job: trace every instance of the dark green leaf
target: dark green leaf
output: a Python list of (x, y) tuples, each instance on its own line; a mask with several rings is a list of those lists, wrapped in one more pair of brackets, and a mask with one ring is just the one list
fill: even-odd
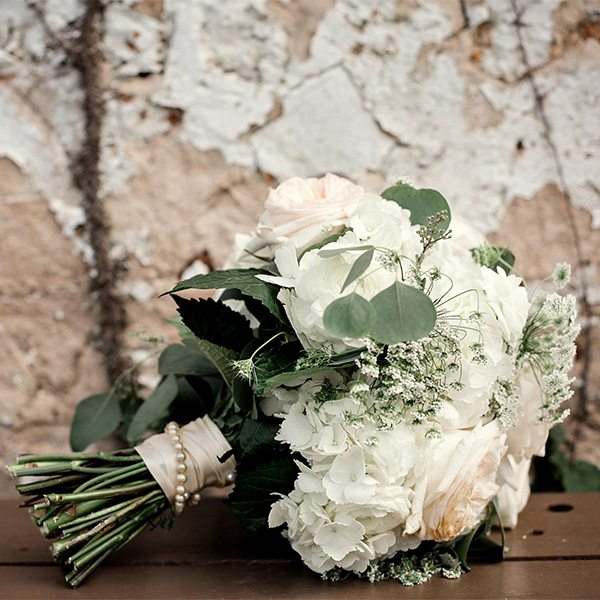
[(130, 423), (126, 436), (128, 442), (133, 443), (137, 442), (146, 429), (154, 422), (165, 417), (171, 404), (177, 396), (178, 390), (177, 381), (175, 375), (167, 375), (160, 383), (152, 393), (140, 407)]
[(450, 209), (448, 204), (444, 197), (437, 191), (430, 189), (416, 189), (409, 185), (402, 183), (397, 183), (384, 191), (381, 195), (386, 199), (395, 202), (403, 208), (410, 210), (411, 214), (410, 220), (413, 225), (427, 225), (428, 218), (442, 211), (447, 211), (448, 218), (438, 226), (445, 232), (450, 225), (451, 215)]
[(279, 287), (259, 280), (256, 275), (270, 273), (256, 269), (232, 269), (218, 271), (203, 275), (199, 275), (180, 282), (170, 291), (165, 293), (171, 294), (188, 289), (236, 289), (249, 296), (258, 300), (268, 308), (270, 312), (283, 322), (288, 322), (282, 306), (276, 298), (279, 291)]
[(203, 354), (198, 348), (193, 349), (181, 344), (173, 344), (168, 346), (161, 352), (158, 363), (158, 371), (160, 375), (176, 374), (177, 375), (187, 375), (201, 377), (218, 375), (218, 371), (214, 366)]
[(242, 426), (238, 437), (237, 444), (239, 447), (239, 452), (235, 454), (241, 458), (252, 455), (260, 451), (267, 449), (272, 445), (276, 443), (274, 439), (279, 427), (275, 424), (266, 423), (252, 419), (245, 419)]
[(267, 519), (271, 506), (275, 500), (273, 494), (287, 494), (292, 490), (294, 481), (298, 473), (298, 468), (289, 455), (268, 462), (239, 469), (235, 487), (227, 502), (232, 510), (238, 517), (244, 526), (251, 531), (255, 531), (267, 525)]
[(172, 296), (178, 307), (178, 311), (184, 324), (199, 338), (220, 346), (239, 352), (253, 338), (252, 331), (246, 318), (221, 302), (217, 302), (212, 299), (185, 299), (173, 294)]
[(323, 322), (325, 327), (330, 334), (340, 338), (351, 338), (355, 339), (360, 338), (368, 334), (375, 323), (376, 317), (375, 307), (369, 302), (356, 293), (352, 293), (348, 295), (338, 299), (328, 305), (323, 316)]
[(116, 395), (111, 391), (106, 393), (93, 395), (84, 399), (77, 405), (70, 432), (70, 443), (72, 450), (76, 452), (84, 450), (87, 446), (108, 436), (119, 426), (121, 419), (121, 410)]
[(396, 344), (404, 341), (417, 340), (429, 334), (435, 325), (436, 321), (436, 310), (430, 298), (424, 293), (416, 288), (396, 282), (378, 294), (371, 300), (371, 304), (375, 310), (376, 314), (375, 324), (370, 330), (371, 337), (384, 344)]
[(374, 250), (372, 247), (358, 257), (352, 266), (341, 290), (342, 292), (352, 283), (362, 275), (369, 267), (374, 255)]
[(203, 353), (212, 363), (220, 373), (229, 389), (233, 389), (233, 383), (235, 375), (231, 362), (239, 358), (239, 355), (232, 350), (224, 348), (201, 339), (196, 340), (198, 346)]

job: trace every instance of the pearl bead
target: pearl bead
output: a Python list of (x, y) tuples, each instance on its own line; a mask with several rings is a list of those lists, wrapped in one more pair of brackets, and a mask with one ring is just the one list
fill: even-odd
[(174, 447), (177, 452), (178, 450), (178, 452), (183, 450), (183, 445), (179, 442), (178, 442), (174, 444)]
[(197, 492), (192, 495), (192, 501), (196, 503), (198, 503), (201, 501), (201, 497), (200, 493)]
[(187, 476), (183, 473), (178, 473), (176, 478), (177, 482), (182, 484), (186, 482), (187, 480)]
[(185, 490), (183, 494), (184, 499), (187, 503), (188, 500), (190, 500), (191, 495), (189, 491)]
[(176, 488), (176, 493), (180, 495), (184, 495), (186, 491), (184, 486), (182, 485), (177, 485)]
[(176, 434), (171, 435), (171, 437), (172, 441), (176, 443), (181, 441), (181, 440), (180, 436), (175, 433)]
[(176, 458), (177, 462), (183, 462), (186, 460), (186, 456), (185, 453), (181, 452), (179, 452), (176, 454)]
[(175, 505), (174, 509), (176, 514), (178, 514), (178, 515), (182, 513), (185, 505), (181, 502), (181, 503), (176, 502)]
[(187, 465), (186, 467), (185, 463), (179, 463), (176, 468), (176, 469), (178, 473), (184, 473), (187, 469)]
[(228, 483), (232, 483), (235, 482), (235, 473), (231, 472), (226, 475), (226, 480)]
[(178, 503), (183, 504), (185, 500), (182, 494), (176, 494), (175, 497), (175, 503), (178, 504)]

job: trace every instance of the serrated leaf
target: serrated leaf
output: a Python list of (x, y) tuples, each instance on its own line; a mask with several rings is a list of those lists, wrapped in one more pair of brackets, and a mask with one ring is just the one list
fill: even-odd
[(324, 258), (330, 258), (335, 257), (347, 252), (351, 251), (355, 251), (372, 249), (373, 247), (369, 245), (361, 245), (359, 246), (352, 246), (340, 248), (322, 250), (318, 253), (319, 257)]
[(171, 404), (176, 398), (178, 391), (177, 380), (174, 375), (167, 375), (159, 384), (151, 394), (140, 407), (132, 419), (127, 431), (126, 436), (127, 441), (133, 444), (138, 440), (144, 432), (156, 421), (165, 417)]
[(451, 219), (451, 212), (448, 204), (446, 200), (440, 193), (435, 190), (429, 189), (417, 189), (407, 184), (399, 183), (386, 189), (381, 195), (386, 199), (394, 202), (411, 212), (410, 220), (413, 225), (427, 225), (428, 218), (442, 211), (446, 211), (449, 217), (438, 226), (444, 231), (448, 229)]
[(110, 435), (120, 424), (122, 415), (118, 399), (114, 393), (111, 391), (106, 393), (93, 395), (82, 400), (76, 407), (70, 430), (70, 443), (72, 450), (76, 452), (84, 450), (89, 445)]
[(235, 373), (231, 364), (232, 361), (238, 359), (239, 355), (232, 350), (221, 347), (205, 340), (197, 339), (197, 344), (206, 357), (208, 358), (220, 373), (228, 388), (232, 391), (235, 377)]
[(298, 473), (298, 469), (291, 457), (287, 456), (264, 463), (239, 469), (235, 487), (227, 502), (231, 509), (238, 517), (244, 526), (251, 531), (255, 531), (267, 525), (267, 519), (271, 506), (275, 500), (273, 494), (288, 494), (293, 487), (293, 483)]
[(429, 334), (435, 325), (436, 321), (436, 310), (430, 298), (424, 293), (416, 288), (401, 283), (397, 281), (371, 299), (371, 304), (375, 311), (376, 315), (375, 321), (369, 332), (374, 339), (384, 344), (396, 344), (404, 341), (417, 340)]
[(193, 332), (195, 336), (222, 347), (228, 348), (238, 352), (242, 350), (246, 344), (252, 340), (253, 336), (248, 320), (242, 315), (221, 302), (210, 299), (186, 299), (173, 294), (172, 297), (178, 307), (178, 311), (184, 324)]
[(255, 454), (260, 451), (267, 449), (273, 444), (275, 444), (275, 436), (279, 428), (279, 425), (266, 423), (252, 419), (245, 419), (240, 430), (237, 442), (239, 449), (239, 458), (243, 458)]
[(374, 250), (372, 247), (358, 257), (352, 266), (341, 290), (343, 293), (346, 288), (363, 274), (369, 267), (374, 255)]
[(376, 320), (376, 312), (374, 306), (368, 301), (356, 293), (352, 293), (336, 300), (328, 305), (323, 315), (323, 324), (329, 333), (339, 338), (351, 338), (355, 339), (363, 337), (369, 333), (374, 325)]
[(160, 375), (167, 375), (171, 374), (204, 377), (218, 376), (218, 372), (214, 366), (203, 354), (199, 349), (193, 349), (181, 344), (173, 344), (168, 346), (161, 352), (158, 362), (158, 371)]
[(196, 276), (180, 282), (171, 290), (162, 295), (170, 294), (189, 289), (225, 289), (229, 288), (236, 289), (249, 296), (258, 300), (269, 309), (269, 311), (281, 321), (287, 324), (287, 319), (282, 306), (277, 299), (278, 287), (257, 279), (256, 275), (269, 275), (267, 271), (256, 269), (229, 269)]

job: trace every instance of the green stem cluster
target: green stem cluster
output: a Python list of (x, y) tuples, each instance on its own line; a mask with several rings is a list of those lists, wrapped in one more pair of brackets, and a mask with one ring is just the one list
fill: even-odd
[(169, 502), (137, 452), (130, 449), (113, 452), (52, 454), (44, 455), (24, 455), (7, 468), (13, 478), (26, 478), (25, 482), (16, 486), (20, 494), (25, 497), (24, 506), (28, 507), (32, 519), (44, 536), (52, 541), (50, 548), (53, 556), (66, 570), (65, 579), (71, 587), (76, 588), (108, 558), (149, 526), (166, 523), (168, 515)]

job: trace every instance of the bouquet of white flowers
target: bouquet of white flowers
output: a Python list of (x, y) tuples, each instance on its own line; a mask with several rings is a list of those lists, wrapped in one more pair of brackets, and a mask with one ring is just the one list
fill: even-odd
[[(453, 217), (441, 193), (400, 182), (377, 195), (331, 173), (320, 179), (290, 179), (271, 191), (255, 233), (236, 238), (236, 249), (225, 269), (182, 281), (171, 291), (181, 317), (182, 344), (166, 347), (159, 360), (160, 384), (145, 402), (135, 402), (117, 386), (109, 394), (87, 398), (78, 408), (71, 435), (76, 450), (90, 442), (90, 414), (102, 436), (123, 425), (128, 440), (135, 443), (149, 431), (166, 431), (122, 452), (22, 457), (10, 469), (14, 476), (41, 475), (43, 480), (19, 485), (43, 534), (52, 538), (54, 555), (69, 568), (67, 581), (78, 586), (104, 559), (149, 525), (198, 502), (203, 487), (237, 482), (227, 502), (248, 528), (278, 527), (309, 568), (332, 580), (352, 574), (374, 581), (390, 577), (408, 585), (424, 582), (435, 573), (454, 578), (467, 568), (467, 557), (478, 553), (500, 561), (505, 547), (489, 536), (494, 521), (513, 527), (529, 496), (529, 467), (533, 455), (543, 453), (549, 428), (566, 416), (559, 406), (571, 395), (568, 372), (572, 365), (577, 332), (575, 297), (550, 291), (529, 295), (509, 250), (489, 244), (465, 222)], [(177, 293), (187, 289), (219, 290), (218, 299), (188, 300)], [(556, 291), (568, 283), (569, 267), (561, 263), (553, 274)], [(192, 421), (180, 428), (174, 421)]]

